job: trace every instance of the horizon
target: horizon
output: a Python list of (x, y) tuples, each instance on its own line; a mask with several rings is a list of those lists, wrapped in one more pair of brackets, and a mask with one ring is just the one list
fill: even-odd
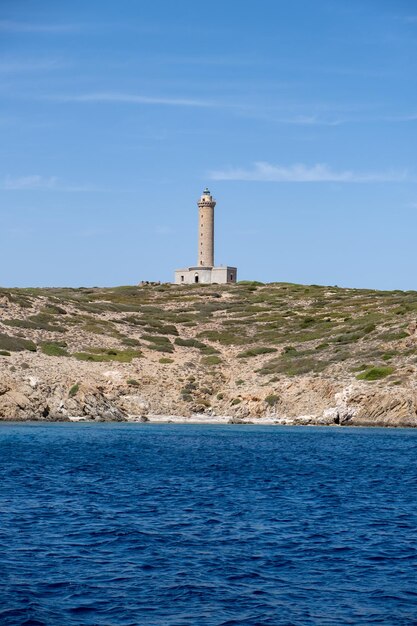
[(0, 8), (0, 134), (0, 212), (3, 227), (0, 285), (7, 288), (30, 288), (133, 285), (143, 280), (173, 282), (175, 268), (193, 266), (197, 255), (197, 199), (207, 185), (217, 201), (215, 263), (238, 267), (238, 279), (360, 289), (415, 291), (417, 287), (415, 247), (417, 228), (417, 179), (416, 156), (417, 90), (413, 71), (417, 61), (417, 11), (413, 1), (315, 2), (297, 0), (289, 6), (269, 0), (257, 4), (213, 1), (210, 8), (185, 0), (173, 4), (160, 0), (146, 6), (126, 0), (122, 17), (112, 2), (77, 0), (66, 6), (43, 0), (34, 4), (5, 0)]

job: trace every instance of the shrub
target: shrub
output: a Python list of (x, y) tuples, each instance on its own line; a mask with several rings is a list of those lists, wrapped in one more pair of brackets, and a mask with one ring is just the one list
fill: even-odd
[(174, 352), (174, 348), (172, 344), (158, 344), (154, 345), (148, 345), (147, 348), (151, 350), (158, 351), (164, 353), (172, 353)]
[(237, 282), (237, 285), (242, 286), (246, 286), (250, 287), (257, 286), (264, 286), (265, 283), (257, 281), (243, 280)]
[(315, 323), (316, 320), (312, 317), (306, 317), (302, 319), (300, 324), (300, 328), (307, 328)]
[(263, 354), (278, 352), (276, 348), (266, 347), (256, 347), (254, 348), (248, 349), (244, 351), (237, 354), (237, 358), (245, 358), (254, 357)]
[(233, 406), (237, 405), (241, 403), (241, 399), (240, 398), (236, 398), (231, 401), (231, 406)]
[(220, 400), (224, 399), (224, 395), (223, 393), (219, 393), (218, 395), (217, 393), (217, 399)]
[(42, 309), (42, 313), (55, 315), (53, 314), (66, 315), (67, 311), (61, 307), (51, 303)]
[(208, 355), (220, 354), (220, 351), (209, 345), (207, 345), (203, 348), (200, 348), (200, 352), (203, 354)]
[(0, 350), (0, 356), (11, 356), (11, 353), (7, 351), (3, 350)]
[(4, 323), (10, 326), (14, 327), (30, 329), (37, 330), (43, 330), (51, 332), (57, 332), (62, 333), (67, 332), (65, 328), (56, 324), (53, 316), (49, 314), (45, 313), (39, 313), (39, 314), (32, 316), (25, 320), (17, 319), (4, 320)]
[(65, 342), (50, 343), (44, 342), (40, 344), (42, 353), (48, 356), (70, 356), (66, 349), (67, 345)]
[(349, 343), (353, 343), (363, 338), (367, 335), (373, 332), (376, 328), (375, 324), (368, 324), (368, 325), (361, 327), (354, 331), (351, 331), (337, 337), (334, 341), (344, 344)]
[(197, 385), (194, 382), (190, 381), (186, 383), (183, 389), (185, 392), (189, 392), (193, 391), (197, 389)]
[(202, 358), (201, 361), (204, 365), (217, 365), (221, 363), (222, 361), (218, 356), (214, 355), (210, 356), (207, 356)]
[(171, 345), (171, 342), (169, 338), (164, 336), (156, 335), (150, 335), (144, 334), (146, 335), (142, 335), (142, 339), (148, 342), (160, 345)]
[(168, 357), (163, 357), (159, 359), (159, 363), (164, 364), (170, 364), (174, 362), (174, 360)]
[(113, 361), (126, 363), (131, 362), (133, 358), (138, 358), (142, 356), (141, 351), (129, 350), (123, 351), (99, 349), (90, 349), (89, 352), (84, 352), (74, 353), (73, 355), (77, 360), (95, 362), (108, 362)]
[(119, 338), (120, 335), (111, 322), (109, 322), (106, 320), (97, 319), (93, 319), (90, 321), (86, 321), (83, 327), (84, 332), (92, 333), (100, 335), (107, 335)]
[(68, 393), (68, 397), (72, 398), (73, 397), (78, 393), (80, 387), (79, 383), (75, 383), (70, 389)]
[(0, 349), (12, 352), (17, 351), (17, 352), (26, 350), (36, 352), (36, 345), (32, 341), (17, 337), (13, 336), (10, 336), (6, 334), (0, 333)]
[(204, 349), (208, 346), (202, 342), (201, 342), (194, 338), (186, 339), (182, 339), (184, 338), (177, 337), (174, 341), (175, 344), (180, 346), (197, 348), (200, 349)]
[(121, 343), (122, 343), (125, 345), (132, 347), (138, 347), (141, 345), (139, 341), (136, 339), (134, 338), (124, 337), (121, 339)]
[(202, 332), (197, 336), (208, 339), (213, 341), (217, 341), (224, 345), (236, 345), (241, 344), (246, 342), (245, 334), (241, 331), (237, 331), (234, 333), (226, 331), (208, 330)]
[(235, 384), (238, 386), (240, 386), (244, 384), (245, 382), (245, 381), (241, 379), (237, 379)]
[(357, 380), (374, 381), (384, 378), (392, 374), (394, 370), (394, 368), (386, 366), (382, 366), (380, 367), (372, 367), (366, 370), (362, 373), (357, 375)]
[(285, 346), (283, 350), (283, 354), (288, 355), (286, 354), (292, 355), (297, 353), (297, 351), (295, 347), (291, 346)]
[(275, 394), (270, 394), (265, 398), (265, 402), (270, 406), (275, 406), (279, 400), (279, 396)]
[(155, 331), (161, 334), (162, 335), (174, 335), (178, 336), (178, 332), (177, 328), (173, 325), (164, 325), (157, 323), (151, 323), (151, 324), (147, 326), (143, 329), (147, 332), (155, 332)]
[(325, 362), (316, 360), (316, 359), (309, 357), (304, 358), (284, 356), (283, 358), (274, 359), (265, 364), (259, 371), (260, 375), (268, 375), (277, 373), (281, 373), (290, 376), (294, 376), (309, 373), (322, 371), (327, 365)]
[(139, 382), (135, 379), (131, 378), (127, 380), (127, 384), (131, 386), (139, 386)]

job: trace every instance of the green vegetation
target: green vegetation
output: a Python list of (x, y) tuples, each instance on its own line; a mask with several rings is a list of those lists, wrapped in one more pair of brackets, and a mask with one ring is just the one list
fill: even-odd
[(79, 383), (75, 383), (70, 389), (68, 393), (68, 396), (71, 398), (77, 395), (78, 391), (79, 391), (80, 385)]
[(274, 359), (266, 363), (258, 372), (262, 375), (268, 375), (280, 373), (289, 376), (294, 376), (311, 373), (320, 372), (326, 367), (327, 363), (311, 357), (303, 357), (299, 356), (295, 357), (285, 356), (280, 358)]
[(276, 405), (277, 404), (279, 400), (279, 396), (274, 394), (270, 394), (265, 398), (265, 402), (271, 407)]
[(0, 350), (0, 356), (11, 356), (11, 353), (5, 350)]
[(126, 337), (122, 337), (121, 340), (121, 342), (125, 345), (132, 347), (137, 347), (141, 346), (140, 341), (136, 340), (138, 339)]
[(385, 378), (390, 375), (394, 372), (394, 368), (386, 366), (382, 366), (380, 367), (371, 367), (355, 377), (359, 380), (372, 381), (379, 380)]
[(61, 307), (56, 305), (52, 303), (50, 303), (45, 307), (43, 308), (41, 312), (48, 315), (66, 315), (67, 311)]
[(175, 344), (180, 346), (197, 348), (200, 349), (205, 349), (207, 348), (206, 344), (203, 343), (194, 338), (188, 339), (184, 339), (179, 337), (174, 340)]
[(277, 348), (263, 347), (256, 347), (249, 349), (242, 352), (238, 353), (237, 358), (246, 358), (258, 356), (258, 355), (272, 353), (277, 352)]
[(148, 342), (147, 348), (153, 350), (164, 353), (174, 353), (174, 347), (170, 340), (166, 336), (152, 335), (143, 335), (142, 339)]
[(212, 341), (216, 341), (226, 346), (229, 345), (237, 345), (245, 343), (245, 335), (236, 330), (233, 334), (231, 331), (227, 331), (207, 330), (202, 332), (197, 335), (200, 338), (205, 338)]
[(40, 313), (36, 315), (30, 316), (26, 319), (14, 319), (4, 320), (3, 323), (13, 327), (36, 330), (43, 330), (51, 332), (66, 333), (66, 328), (55, 323), (54, 316), (46, 313)]
[(40, 344), (42, 354), (49, 356), (70, 356), (66, 349), (67, 345), (65, 342), (58, 342), (52, 343), (44, 342)]
[(202, 364), (210, 366), (214, 365), (218, 365), (222, 362), (221, 358), (215, 355), (210, 355), (212, 356), (206, 356), (201, 359)]
[(182, 400), (189, 402), (193, 401), (193, 397), (190, 393), (185, 390), (182, 390), (180, 393)]
[(142, 353), (137, 350), (129, 350), (121, 351), (114, 349), (109, 350), (101, 348), (89, 348), (88, 351), (75, 353), (73, 355), (77, 360), (95, 362), (109, 362), (113, 361), (125, 363), (130, 363), (132, 359), (141, 357)]
[(9, 352), (17, 352), (26, 350), (36, 352), (36, 345), (32, 341), (21, 338), (20, 337), (10, 336), (6, 334), (0, 333), (0, 349)]
[[(376, 363), (388, 366), (393, 362), (398, 369), (404, 364), (414, 367), (417, 351), (409, 332), (417, 317), (417, 291), (378, 291), (285, 283), (264, 284), (253, 281), (243, 281), (235, 285), (192, 285), (182, 286), (168, 285), (123, 286), (115, 288), (44, 289), (0, 289), (0, 295), (7, 302), (1, 314), (9, 310), (8, 302), (15, 306), (15, 319), (1, 320), (0, 350), (7, 352), (18, 350), (35, 350), (37, 342), (42, 353), (51, 356), (67, 356), (67, 347), (57, 336), (42, 336), (38, 331), (74, 334), (88, 347), (99, 335), (110, 339), (115, 350), (83, 348), (72, 357), (80, 360), (129, 362), (141, 355), (140, 348), (161, 353), (159, 363), (168, 365), (173, 359), (169, 358), (178, 346), (185, 369), (207, 365), (206, 375), (220, 379), (207, 381), (207, 387), (219, 388), (222, 382), (223, 369), (211, 367), (238, 358), (242, 360), (265, 356), (257, 373), (268, 377), (266, 384), (281, 377), (326, 372), (326, 376), (346, 372), (365, 375), (371, 366), (358, 369), (359, 364)], [(242, 378), (246, 378), (246, 371), (251, 365), (242, 361)], [(16, 329), (12, 337), (5, 330), (7, 326)], [(202, 358), (196, 359), (196, 349)]]
[(131, 378), (127, 380), (127, 384), (130, 386), (139, 386), (139, 382), (135, 379)]

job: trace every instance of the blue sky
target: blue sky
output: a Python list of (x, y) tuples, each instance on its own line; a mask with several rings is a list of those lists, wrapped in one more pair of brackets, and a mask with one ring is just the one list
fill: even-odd
[(0, 0), (0, 284), (7, 286), (65, 286), (135, 284), (142, 279), (172, 281), (173, 269), (196, 263), (197, 198), (207, 184), (216, 198), (216, 263), (238, 265), (240, 278), (390, 289), (417, 289), (417, 5), (415, 0), (212, 0), (208, 3), (194, 0), (70, 0)]

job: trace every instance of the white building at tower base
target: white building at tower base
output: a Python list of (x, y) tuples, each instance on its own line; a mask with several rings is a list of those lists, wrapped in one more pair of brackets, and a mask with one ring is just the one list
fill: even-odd
[(237, 279), (237, 268), (228, 266), (208, 267), (197, 266), (178, 270), (175, 271), (175, 284), (194, 284), (198, 283), (203, 284), (227, 284), (236, 283)]

